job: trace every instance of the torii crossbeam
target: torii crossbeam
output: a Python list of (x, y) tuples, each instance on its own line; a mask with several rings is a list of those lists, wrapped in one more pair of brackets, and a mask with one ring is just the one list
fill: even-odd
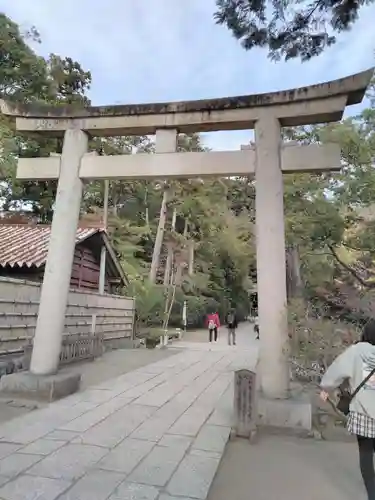
[[(256, 167), (256, 153), (255, 148), (236, 151), (176, 153), (141, 154), (110, 156), (98, 156), (87, 154), (82, 157), (78, 176), (83, 180), (108, 179), (138, 179), (212, 177), (248, 176), (255, 173)], [(286, 143), (281, 149), (281, 168), (284, 173), (303, 172), (318, 172), (326, 170), (340, 170), (340, 147), (336, 144), (325, 144), (298, 145)], [(61, 166), (61, 155), (54, 155), (46, 158), (22, 158), (18, 160), (17, 176), (18, 180), (51, 180), (59, 178)]]

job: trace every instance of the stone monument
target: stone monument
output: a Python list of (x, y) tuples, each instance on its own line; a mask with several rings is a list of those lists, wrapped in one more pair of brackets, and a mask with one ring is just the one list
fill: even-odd
[[(93, 179), (160, 179), (187, 177), (250, 175), (255, 173), (256, 185), (256, 219), (258, 294), (259, 299), (260, 347), (260, 387), (264, 397), (263, 412), (271, 422), (273, 412), (278, 412), (278, 405), (288, 406), (289, 386), (289, 354), (287, 328), (284, 218), (283, 195), (283, 173), (336, 170), (340, 168), (340, 152), (337, 144), (319, 145), (282, 145), (280, 127), (339, 121), (346, 106), (361, 102), (374, 70), (370, 70), (338, 80), (307, 87), (262, 94), (206, 100), (82, 108), (41, 106), (36, 104), (21, 105), (1, 101), (1, 112), (16, 117), (16, 129), (22, 133), (65, 138), (62, 155), (45, 158), (20, 159), (18, 163), (18, 180), (41, 180), (58, 179), (58, 188), (49, 249), (44, 278), (30, 370), (33, 375), (42, 377), (56, 373), (57, 369), (69, 284), (69, 278), (74, 251), (74, 236), (78, 221), (83, 181)], [(255, 149), (224, 152), (176, 153), (177, 133), (248, 129), (255, 128)], [(156, 153), (118, 156), (95, 156), (86, 154), (88, 136), (144, 135), (156, 134)]]
[(242, 369), (235, 372), (234, 391), (234, 413), (235, 421), (234, 426), (235, 436), (242, 437), (252, 440), (255, 436), (258, 417), (257, 402), (257, 398), (256, 373), (246, 369)]

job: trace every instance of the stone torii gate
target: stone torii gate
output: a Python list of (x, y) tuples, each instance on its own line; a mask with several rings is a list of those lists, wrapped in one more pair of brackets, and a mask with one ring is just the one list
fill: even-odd
[[(82, 182), (91, 179), (138, 179), (249, 175), (255, 172), (256, 188), (256, 222), (258, 293), (259, 298), (261, 390), (265, 397), (272, 400), (288, 398), (289, 391), (288, 337), (287, 330), (285, 252), (283, 193), (283, 173), (334, 170), (340, 169), (340, 152), (337, 145), (289, 145), (281, 143), (280, 127), (339, 121), (346, 106), (361, 102), (373, 73), (373, 69), (341, 79), (313, 86), (265, 94), (206, 100), (166, 103), (91, 107), (80, 109), (34, 105), (14, 105), (5, 102), (1, 103), (2, 112), (16, 117), (17, 131), (64, 138), (62, 154), (45, 158), (18, 159), (17, 178), (23, 180), (42, 180), (59, 179), (48, 256), (45, 271), (30, 370), (32, 374), (43, 377), (57, 372), (72, 261), (82, 193)], [(176, 153), (177, 133), (248, 129), (255, 128), (255, 149), (225, 152)], [(88, 136), (147, 135), (156, 134), (156, 153), (114, 156), (98, 156), (87, 154)]]

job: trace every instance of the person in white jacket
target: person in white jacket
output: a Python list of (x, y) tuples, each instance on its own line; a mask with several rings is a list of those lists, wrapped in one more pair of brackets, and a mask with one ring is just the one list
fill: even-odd
[(360, 467), (361, 472), (369, 500), (375, 500), (375, 475), (373, 459), (375, 448), (375, 320), (370, 320), (364, 328), (359, 342), (350, 346), (340, 355), (336, 358), (323, 377), (320, 385), (322, 390), (320, 396), (322, 400), (326, 401), (330, 391), (337, 389), (347, 379), (352, 394), (368, 376), (372, 375), (351, 400), (347, 424), (348, 431), (357, 437)]

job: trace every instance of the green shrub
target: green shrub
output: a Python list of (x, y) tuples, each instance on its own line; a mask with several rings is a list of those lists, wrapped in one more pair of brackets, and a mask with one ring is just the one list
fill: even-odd
[[(219, 301), (214, 298), (201, 295), (185, 295), (181, 288), (177, 288), (175, 296), (175, 300), (173, 305), (169, 322), (169, 328), (179, 328), (183, 327), (182, 318), (184, 301), (186, 300), (187, 304), (187, 327), (192, 329), (204, 327), (207, 314), (217, 311), (218, 312), (222, 322), (232, 303), (236, 308), (239, 320), (243, 320), (248, 313), (249, 301), (247, 296), (240, 297), (236, 300), (231, 300), (226, 297)], [(162, 285), (152, 285), (146, 282), (138, 283), (134, 291), (136, 299), (137, 323), (136, 332), (144, 331), (151, 327), (161, 327), (163, 322), (166, 288)]]
[(145, 342), (146, 348), (150, 349), (154, 349), (158, 344), (159, 343), (159, 339), (155, 337), (151, 336), (147, 337), (146, 336)]

